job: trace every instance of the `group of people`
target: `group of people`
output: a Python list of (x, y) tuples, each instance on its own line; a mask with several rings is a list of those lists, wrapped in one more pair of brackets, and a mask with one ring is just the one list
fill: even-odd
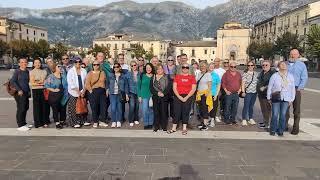
[[(269, 60), (262, 61), (262, 72), (256, 72), (254, 61), (249, 61), (243, 74), (239, 72), (236, 62), (226, 60), (222, 62), (217, 58), (212, 62), (202, 61), (198, 63), (188, 64), (188, 58), (186, 54), (179, 55), (176, 59), (170, 55), (164, 63), (154, 56), (148, 63), (142, 56), (126, 64), (124, 54), (119, 54), (117, 60), (112, 63), (105, 59), (105, 55), (101, 52), (97, 53), (96, 58), (92, 63), (84, 62), (78, 57), (74, 57), (71, 64), (68, 55), (62, 56), (60, 63), (56, 63), (50, 58), (46, 58), (46, 64), (41, 64), (41, 59), (34, 59), (34, 68), (29, 72), (27, 68), (27, 59), (20, 57), (19, 68), (14, 73), (10, 81), (17, 91), (14, 97), (17, 104), (16, 120), (20, 131), (30, 130), (30, 126), (26, 122), (26, 114), (29, 108), (29, 97), (33, 96), (33, 115), (35, 128), (46, 128), (50, 123), (50, 111), (52, 110), (53, 118), (57, 129), (62, 129), (65, 125), (80, 129), (82, 126), (107, 127), (110, 122), (112, 128), (120, 128), (126, 120), (126, 109), (128, 109), (128, 119), (130, 128), (141, 123), (139, 118), (143, 119), (144, 129), (152, 129), (156, 132), (162, 130), (170, 134), (176, 132), (178, 125), (182, 123), (182, 134), (186, 136), (188, 123), (193, 114), (198, 118), (199, 122), (198, 128), (203, 131), (215, 126), (216, 122), (223, 122), (230, 125), (236, 125), (239, 98), (244, 98), (241, 126), (255, 125), (254, 114), (254, 105), (258, 96), (263, 117), (259, 124), (260, 128), (270, 128), (270, 135), (276, 135), (283, 136), (283, 132), (288, 129), (288, 120), (290, 116), (290, 105), (294, 110), (294, 124), (291, 133), (295, 135), (299, 133), (301, 95), (308, 78), (307, 70), (305, 64), (299, 60), (300, 56), (298, 49), (293, 49), (290, 54), (290, 60), (280, 62), (276, 68), (271, 68), (272, 64)], [(88, 119), (88, 113), (77, 113), (79, 98), (87, 100), (91, 108), (92, 118)], [(172, 121), (172, 127), (168, 127), (168, 121)], [(138, 116), (141, 109), (142, 117)]]

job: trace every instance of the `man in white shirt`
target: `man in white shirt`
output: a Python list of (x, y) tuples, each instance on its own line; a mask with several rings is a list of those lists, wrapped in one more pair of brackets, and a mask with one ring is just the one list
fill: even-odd
[(129, 65), (125, 63), (125, 61), (124, 54), (119, 54), (118, 57), (118, 61), (120, 64), (122, 69), (129, 70), (130, 70), (130, 69)]

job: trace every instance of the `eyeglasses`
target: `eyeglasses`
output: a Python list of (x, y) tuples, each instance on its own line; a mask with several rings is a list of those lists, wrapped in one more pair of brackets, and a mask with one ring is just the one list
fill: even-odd
[(81, 63), (81, 61), (75, 61), (75, 63)]
[(261, 66), (265, 67), (269, 66), (269, 64), (264, 64)]
[(230, 66), (230, 68), (236, 68), (236, 66)]
[(189, 69), (189, 67), (187, 66), (182, 66), (182, 69)]
[(252, 67), (255, 65), (248, 65), (246, 66)]
[(138, 65), (135, 64), (133, 65), (130, 66), (132, 67), (136, 67)]
[(93, 66), (100, 66), (100, 64), (93, 64)]

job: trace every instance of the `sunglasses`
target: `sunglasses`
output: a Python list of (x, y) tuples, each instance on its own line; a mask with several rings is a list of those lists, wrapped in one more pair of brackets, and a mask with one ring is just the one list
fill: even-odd
[(182, 66), (182, 69), (189, 69), (189, 67), (187, 66)]
[(236, 68), (236, 66), (230, 66), (230, 68)]
[(173, 61), (175, 60), (168, 59), (168, 61)]
[(230, 62), (224, 62), (226, 64)]
[(255, 65), (248, 65), (246, 66), (252, 67)]
[(81, 61), (75, 61), (75, 63), (81, 63)]
[(93, 66), (100, 66), (100, 64), (93, 64)]
[(139, 59), (141, 60), (137, 60), (140, 61), (145, 61), (143, 59)]
[(138, 65), (135, 64), (133, 65), (130, 66), (132, 67), (136, 67)]
[(69, 60), (69, 58), (64, 58), (61, 60)]
[(121, 68), (119, 66), (115, 66), (112, 68)]

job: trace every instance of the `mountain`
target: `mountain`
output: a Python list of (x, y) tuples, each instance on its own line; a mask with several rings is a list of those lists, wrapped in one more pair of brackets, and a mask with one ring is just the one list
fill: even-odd
[(258, 22), (273, 16), (314, 1), (315, 0), (230, 0), (229, 2), (212, 7), (208, 7), (204, 9), (198, 9), (180, 2), (167, 1), (158, 3), (137, 3), (133, 1), (123, 1), (111, 3), (101, 7), (87, 6), (70, 6), (62, 8), (48, 9), (39, 10), (35, 9), (13, 8), (0, 8), (0, 16), (4, 16), (39, 26), (47, 27), (50, 41), (55, 42), (64, 40), (75, 46), (89, 46), (94, 38), (103, 36), (109, 33), (118, 32), (124, 32), (142, 36), (148, 36), (152, 35), (159, 38), (180, 40), (193, 39), (199, 39), (202, 37), (211, 37), (215, 35), (217, 29), (222, 26), (225, 21), (238, 21), (246, 25), (252, 25)]

